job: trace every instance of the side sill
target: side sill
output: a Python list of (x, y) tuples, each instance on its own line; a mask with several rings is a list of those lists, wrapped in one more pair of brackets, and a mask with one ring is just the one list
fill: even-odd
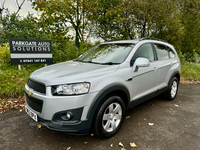
[(158, 90), (157, 91), (147, 95), (138, 99), (132, 101), (131, 104), (131, 108), (142, 103), (155, 97), (167, 91), (168, 89), (168, 87), (165, 87), (165, 88)]

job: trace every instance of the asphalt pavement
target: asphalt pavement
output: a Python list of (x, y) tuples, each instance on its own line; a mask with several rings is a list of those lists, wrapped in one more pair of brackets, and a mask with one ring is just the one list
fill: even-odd
[[(200, 84), (186, 85), (180, 84), (177, 98), (173, 101), (166, 101), (160, 96), (152, 99), (135, 107), (127, 112), (126, 118), (119, 132), (113, 137), (109, 139), (101, 139), (92, 134), (79, 136), (75, 135), (70, 135), (60, 132), (50, 130), (45, 127), (38, 128), (36, 123), (26, 114), (24, 110), (21, 112), (18, 110), (13, 110), (0, 114), (0, 149), (3, 150), (83, 150), (119, 150), (123, 148), (118, 144), (123, 145), (125, 150), (135, 150), (133, 149), (143, 150), (200, 150)], [(129, 143), (135, 143), (137, 147), (132, 148)]]

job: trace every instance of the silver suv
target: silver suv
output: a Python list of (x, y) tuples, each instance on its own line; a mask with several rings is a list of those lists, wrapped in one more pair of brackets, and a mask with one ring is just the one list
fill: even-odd
[(173, 100), (177, 94), (180, 77), (180, 61), (174, 47), (167, 42), (157, 39), (143, 38), (139, 40), (132, 40), (110, 41), (99, 45), (93, 48), (75, 60), (60, 63), (52, 65), (39, 69), (32, 73), (28, 82), (25, 86), (25, 93), (26, 105), (25, 109), (28, 115), (36, 121), (43, 123), (46, 126), (51, 129), (65, 132), (83, 134), (88, 133), (92, 130), (98, 137), (108, 138), (117, 133), (121, 126), (125, 116), (126, 110), (136, 105), (152, 98), (162, 93), (169, 100)]

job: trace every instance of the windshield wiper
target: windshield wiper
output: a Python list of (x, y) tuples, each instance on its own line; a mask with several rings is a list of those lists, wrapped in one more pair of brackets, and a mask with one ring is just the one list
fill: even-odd
[(116, 65), (121, 63), (116, 63), (110, 62), (102, 63), (90, 61), (85, 61), (79, 60), (75, 60), (73, 61), (77, 61), (85, 63), (91, 63), (95, 64), (108, 65)]
[(101, 64), (101, 63), (89, 61), (76, 60), (74, 61), (77, 61), (85, 63), (92, 63), (97, 64)]
[(116, 65), (121, 63), (119, 63), (107, 62), (105, 63), (100, 63), (103, 65)]
[(94, 63), (91, 61), (86, 61), (75, 59), (74, 61), (82, 62), (87, 63)]

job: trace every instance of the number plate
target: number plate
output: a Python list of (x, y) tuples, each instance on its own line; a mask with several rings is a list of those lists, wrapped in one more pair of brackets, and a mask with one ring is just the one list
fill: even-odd
[(25, 105), (25, 110), (28, 115), (34, 120), (37, 122), (38, 122), (37, 114), (32, 111)]

